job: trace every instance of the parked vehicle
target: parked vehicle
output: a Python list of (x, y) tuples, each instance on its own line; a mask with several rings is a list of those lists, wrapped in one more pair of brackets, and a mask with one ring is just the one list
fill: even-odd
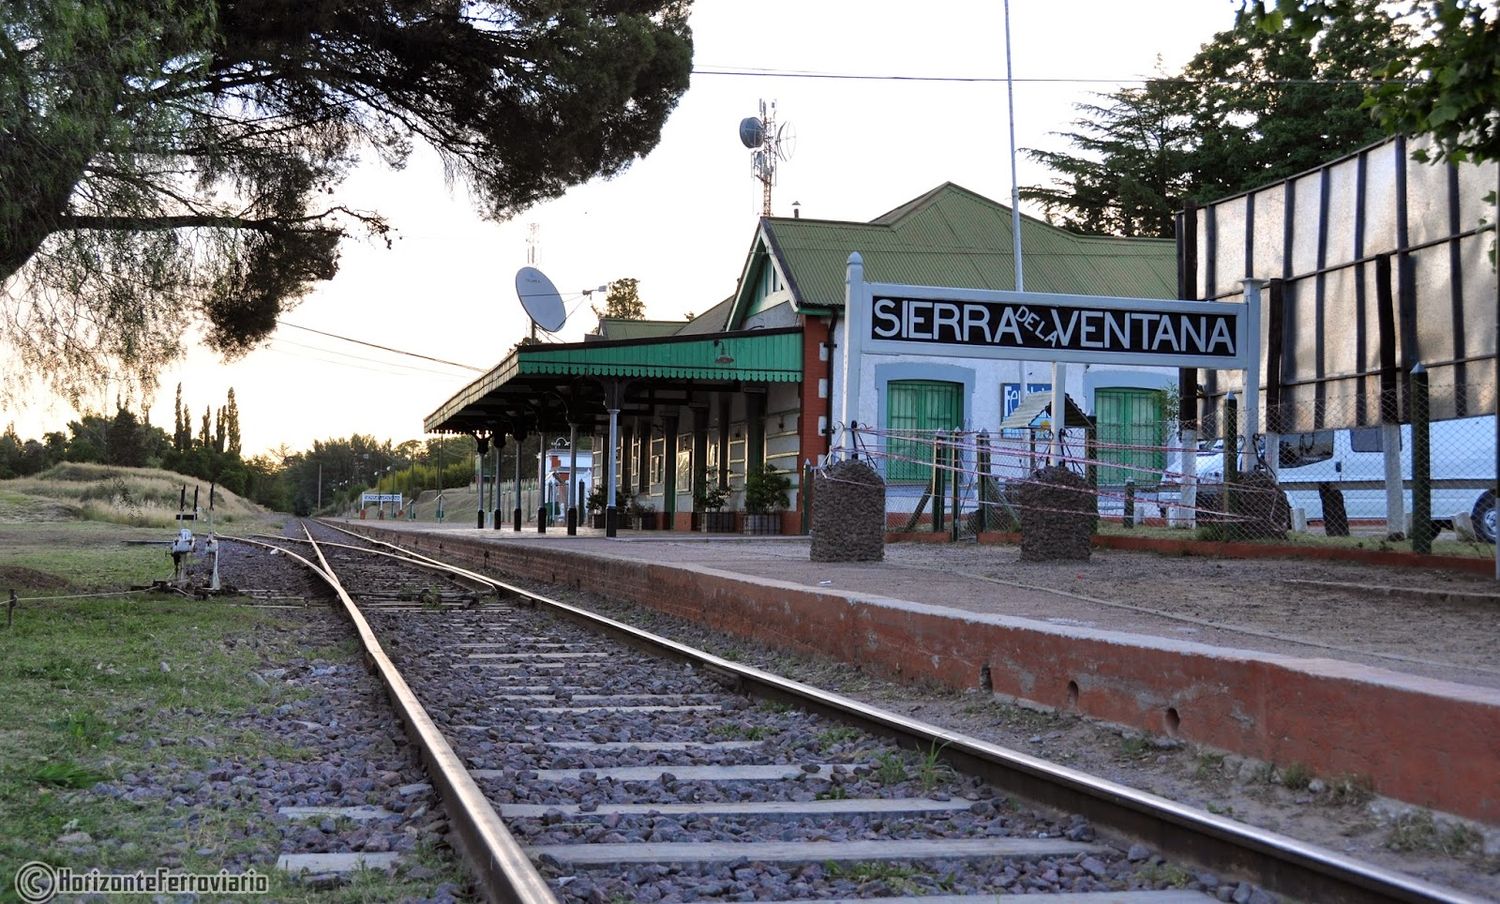
[[(1385, 457), (1380, 426), (1284, 435), (1280, 438), (1278, 478), (1291, 506), (1304, 509), (1309, 519), (1322, 519), (1323, 511), (1317, 485), (1325, 482), (1342, 492), (1349, 520), (1386, 521)], [(1495, 543), (1497, 524), (1495, 501), (1495, 418), (1489, 416), (1434, 422), (1430, 426), (1431, 508), (1434, 522), (1450, 527), (1455, 513), (1468, 512), (1476, 534), (1485, 541)], [(1200, 448), (1195, 460), (1199, 484), (1222, 483), (1224, 464), (1222, 442)], [(1406, 511), (1411, 512), (1411, 427), (1400, 427), (1402, 476)], [(1264, 460), (1264, 449), (1258, 449), (1258, 457)]]

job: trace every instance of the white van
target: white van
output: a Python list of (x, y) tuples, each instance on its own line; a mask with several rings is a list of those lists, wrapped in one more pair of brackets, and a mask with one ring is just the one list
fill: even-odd
[[(1309, 519), (1322, 519), (1323, 512), (1317, 485), (1326, 482), (1342, 492), (1349, 520), (1386, 521), (1385, 469), (1381, 427), (1368, 427), (1283, 435), (1280, 439), (1278, 481), (1287, 493), (1290, 506), (1303, 509)], [(1495, 484), (1495, 416), (1433, 422), (1430, 427), (1431, 510), (1434, 521), (1450, 528), (1454, 514), (1467, 512), (1479, 537), (1493, 544), (1496, 535)], [(1221, 448), (1199, 451), (1195, 461), (1200, 485), (1223, 481), (1223, 457)], [(1406, 512), (1411, 512), (1411, 427), (1405, 424), (1400, 428), (1402, 473)]]

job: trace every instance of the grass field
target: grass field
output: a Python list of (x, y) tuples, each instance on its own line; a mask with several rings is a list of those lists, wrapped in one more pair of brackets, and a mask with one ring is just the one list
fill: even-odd
[[(203, 769), (212, 761), (306, 760), (318, 753), (291, 747), (277, 737), (246, 727), (250, 713), (266, 714), (306, 692), (279, 682), (252, 681), (252, 672), (307, 659), (358, 664), (353, 643), (318, 649), (300, 648), (298, 634), (278, 624), (277, 612), (238, 605), (234, 599), (202, 601), (152, 594), (114, 594), (107, 591), (171, 574), (163, 546), (127, 545), (125, 539), (164, 539), (163, 530), (78, 520), (0, 524), (0, 601), (13, 589), (22, 600), (8, 628), (0, 615), (0, 883), (0, 901), (17, 900), (12, 880), (18, 866), (30, 860), (112, 873), (167, 866), (184, 871), (216, 873), (230, 857), (253, 857), (260, 872), (272, 875), (271, 895), (244, 900), (309, 901), (388, 901), (429, 895), (434, 881), (414, 882), (377, 872), (364, 873), (343, 888), (313, 892), (270, 870), (279, 839), (272, 810), (250, 793), (227, 809), (173, 806), (169, 799), (126, 800), (90, 790), (128, 775)], [(447, 880), (459, 881), (450, 861), (424, 850), (415, 860)], [(101, 588), (106, 595), (61, 599)], [(28, 495), (28, 506), (50, 501)], [(82, 848), (77, 833), (91, 838)]]

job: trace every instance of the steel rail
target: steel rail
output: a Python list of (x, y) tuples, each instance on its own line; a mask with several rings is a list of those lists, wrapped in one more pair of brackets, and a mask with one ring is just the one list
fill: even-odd
[(333, 589), (342, 604), (343, 611), (359, 635), (368, 662), (386, 688), (394, 709), (417, 747), (431, 781), (444, 804), (460, 852), (473, 873), (480, 896), (498, 904), (558, 904), (557, 899), (509, 831), (448, 742), (383, 649), (362, 613), (338, 580), (321, 549), (303, 525), (303, 530), (318, 560), (318, 565), (284, 548), (243, 538), (228, 538), (280, 550), (307, 565)]
[[(311, 570), (327, 583), (329, 579), (329, 575), (323, 568), (297, 553), (283, 547), (251, 538), (219, 533), (217, 537), (221, 540), (229, 540), (261, 547), (287, 556), (296, 560)], [(275, 538), (280, 539), (290, 540), (293, 538)]]
[[(910, 718), (838, 694), (731, 661), (498, 579), (467, 572), (501, 589), (635, 646), (691, 663), (724, 678), (746, 693), (792, 703), (886, 736), (922, 751), (934, 751), (956, 768), (981, 777), (1009, 793), (1067, 812), (1081, 814), (1098, 824), (1153, 845), (1158, 851), (1233, 876), (1247, 877), (1281, 895), (1316, 904), (1368, 904), (1372, 902), (1402, 902), (1406, 904), (1485, 904), (1483, 899), (1350, 858), (1320, 846), (1261, 829), (944, 728)], [(456, 568), (386, 541), (320, 521), (329, 528), (433, 562), (432, 568)]]
[[(341, 549), (385, 557), (420, 567), (443, 572), (453, 576), (481, 584), (491, 590), (496, 589), (493, 579), (461, 567), (442, 562), (399, 547), (392, 547), (403, 550), (399, 553), (348, 544), (324, 542), (315, 544), (324, 548)], [(313, 541), (291, 538), (274, 538), (299, 543), (312, 543)]]

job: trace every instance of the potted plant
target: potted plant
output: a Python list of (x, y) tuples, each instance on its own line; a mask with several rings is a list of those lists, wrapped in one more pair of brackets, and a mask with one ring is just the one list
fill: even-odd
[(630, 499), (627, 509), (630, 517), (641, 530), (658, 530), (658, 519), (655, 506), (648, 502), (643, 502), (639, 496)]
[(760, 471), (747, 476), (744, 493), (746, 514), (744, 534), (781, 534), (781, 521), (780, 512), (791, 504), (788, 493), (791, 485), (789, 477), (770, 464), (765, 464)]
[(596, 483), (592, 487), (587, 499), (587, 507), (590, 514), (592, 527), (597, 530), (605, 530), (605, 511), (607, 503), (607, 494), (605, 486), (601, 483)]
[(695, 509), (701, 513), (701, 524), (703, 532), (734, 532), (734, 512), (722, 512), (731, 491), (724, 485), (706, 485), (694, 495)]
[(636, 517), (638, 510), (635, 501), (634, 496), (617, 492), (616, 499), (616, 526), (620, 529), (632, 529), (638, 526)]

